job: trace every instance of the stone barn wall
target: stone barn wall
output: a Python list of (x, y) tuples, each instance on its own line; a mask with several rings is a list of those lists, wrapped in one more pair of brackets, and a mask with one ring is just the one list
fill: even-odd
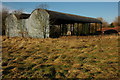
[(14, 14), (10, 14), (6, 19), (6, 25), (5, 23), (6, 27), (6, 35), (12, 37), (18, 36), (21, 37), (26, 37), (41, 38), (45, 38), (49, 37), (49, 15), (46, 11), (41, 9), (36, 9), (38, 10), (34, 10), (31, 14), (29, 18), (25, 19), (18, 19)]

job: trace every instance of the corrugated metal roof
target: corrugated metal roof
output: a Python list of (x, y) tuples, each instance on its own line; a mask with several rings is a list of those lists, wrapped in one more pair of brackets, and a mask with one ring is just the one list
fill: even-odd
[(116, 26), (118, 27), (109, 28), (111, 27), (106, 28), (102, 28), (102, 30), (103, 32), (109, 30), (115, 30), (119, 32), (120, 32), (120, 26)]
[[(103, 23), (101, 21), (95, 18), (81, 16), (70, 14), (58, 12), (49, 10), (45, 10), (49, 13), (50, 17), (51, 24), (66, 24), (79, 23)], [(25, 19), (29, 18), (30, 14), (26, 14), (24, 13), (19, 16), (15, 16), (19, 19)], [(39, 10), (41, 9), (36, 9)], [(33, 10), (33, 12), (34, 12), (34, 11)]]
[(64, 13), (53, 11), (48, 10), (46, 11), (50, 14), (50, 18), (52, 22), (53, 20), (53, 24), (62, 24), (75, 23), (103, 23), (101, 21), (95, 18), (87, 17), (81, 16), (70, 14)]

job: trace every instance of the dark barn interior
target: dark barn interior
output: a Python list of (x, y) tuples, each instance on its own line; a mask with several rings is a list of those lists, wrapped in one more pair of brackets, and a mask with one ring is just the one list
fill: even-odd
[(100, 20), (93, 18), (80, 16), (76, 15), (63, 13), (54, 11), (46, 10), (49, 14), (50, 16), (50, 37), (54, 38), (56, 37), (69, 35), (66, 33), (69, 31), (72, 33), (70, 34), (74, 36), (89, 35), (93, 35), (97, 34), (96, 35), (98, 34), (97, 30), (101, 30), (102, 28), (102, 22)]

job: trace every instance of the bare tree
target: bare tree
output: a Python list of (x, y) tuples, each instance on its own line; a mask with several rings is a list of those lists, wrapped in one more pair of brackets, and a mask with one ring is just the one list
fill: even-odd
[(114, 21), (113, 20), (113, 25), (116, 26), (120, 26), (120, 16), (116, 17)]
[(18, 19), (23, 12), (23, 10), (21, 9), (17, 9), (19, 10), (15, 10), (11, 12), (16, 15), (17, 18), (18, 16)]
[(40, 8), (41, 9), (48, 9), (49, 7), (49, 5), (45, 3), (41, 3), (43, 4), (40, 4), (35, 8), (38, 9)]
[(108, 22), (107, 22), (101, 17), (96, 18), (99, 20), (101, 20), (102, 24), (102, 27), (108, 27), (109, 26)]
[(23, 10), (21, 9), (16, 10), (12, 11), (13, 14), (22, 14), (23, 12)]
[(5, 21), (6, 18), (9, 14), (9, 10), (10, 9), (6, 8), (3, 7), (1, 12), (0, 13), (2, 16), (1, 15), (2, 21), (1, 20), (2, 24), (1, 23), (2, 27), (1, 25), (0, 28), (2, 29), (1, 33), (2, 31), (2, 35), (5, 35), (5, 28), (6, 30)]

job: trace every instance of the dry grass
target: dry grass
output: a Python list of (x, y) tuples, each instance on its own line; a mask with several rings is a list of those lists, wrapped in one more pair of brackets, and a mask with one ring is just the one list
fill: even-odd
[(2, 39), (3, 44), (2, 49), (3, 50), (2, 57), (3, 74), (3, 78), (51, 78), (87, 78), (91, 79), (108, 78), (118, 78), (118, 47), (119, 49), (118, 42), (118, 36), (113, 35), (111, 36), (98, 36), (78, 37), (74, 37), (76, 36), (70, 37), (64, 37), (53, 39), (49, 38), (45, 39), (22, 38), (14, 37), (15, 38), (10, 38), (3, 36)]

